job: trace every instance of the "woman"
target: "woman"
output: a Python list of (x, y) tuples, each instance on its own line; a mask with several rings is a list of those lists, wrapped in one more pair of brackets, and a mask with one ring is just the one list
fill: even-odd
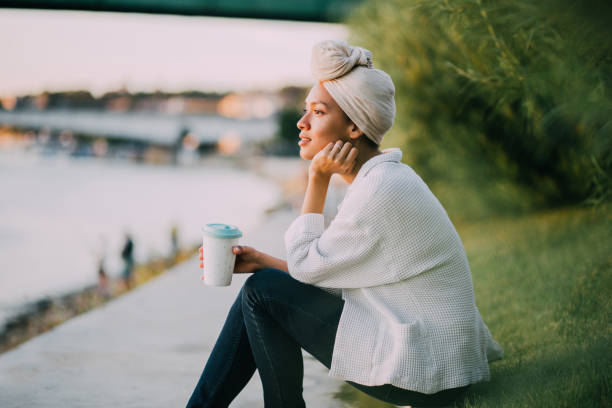
[[(488, 361), (502, 357), (501, 347), (493, 340), (476, 307), (468, 262), (461, 241), (442, 206), (415, 172), (402, 162), (400, 149), (378, 150), (384, 133), (392, 126), (395, 110), (393, 82), (387, 74), (372, 67), (370, 51), (341, 42), (326, 41), (313, 48), (312, 70), (316, 81), (307, 98), (303, 116), (299, 121), (301, 158), (311, 160), (302, 212), (284, 234), (288, 260), (284, 261), (243, 245), (232, 249), (237, 256), (235, 273), (252, 273), (229, 312), (227, 320), (187, 407), (226, 407), (241, 390), (257, 368), (262, 379), (265, 407), (303, 407), (302, 390), (303, 364), (301, 351), (302, 347), (330, 369), (330, 375), (343, 379), (367, 394), (396, 405), (442, 406), (450, 403), (471, 384), (489, 378)], [(336, 172), (351, 184), (334, 220), (324, 229), (322, 213), (330, 177)]]

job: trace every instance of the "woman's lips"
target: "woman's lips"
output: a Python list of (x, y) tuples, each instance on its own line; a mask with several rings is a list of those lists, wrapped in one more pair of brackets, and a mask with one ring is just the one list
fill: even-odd
[(307, 144), (312, 140), (307, 138), (303, 138), (299, 140), (298, 145), (301, 147), (305, 146)]

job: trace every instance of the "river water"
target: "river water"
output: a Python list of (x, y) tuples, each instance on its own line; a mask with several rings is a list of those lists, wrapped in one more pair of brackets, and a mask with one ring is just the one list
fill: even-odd
[[(119, 161), (54, 157), (0, 152), (0, 326), (24, 304), (48, 296), (56, 295), (96, 283), (98, 260), (103, 258), (106, 271), (111, 276), (119, 276), (122, 265), (120, 255), (126, 232), (132, 234), (136, 261), (145, 261), (154, 256), (167, 255), (171, 250), (170, 232), (173, 225), (177, 226), (182, 246), (197, 244), (201, 238), (201, 226), (210, 222), (221, 222), (234, 224), (246, 230), (255, 226), (265, 210), (278, 202), (281, 193), (277, 185), (218, 160), (190, 166), (152, 165)], [(193, 272), (198, 274), (199, 270), (196, 265)]]

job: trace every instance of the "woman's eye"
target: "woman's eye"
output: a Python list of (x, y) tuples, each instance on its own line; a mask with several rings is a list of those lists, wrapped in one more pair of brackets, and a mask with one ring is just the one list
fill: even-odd
[[(316, 109), (311, 110), (316, 114), (314, 115), (319, 115), (324, 113), (323, 111)], [(307, 107), (302, 109), (302, 114), (305, 115), (308, 111)]]

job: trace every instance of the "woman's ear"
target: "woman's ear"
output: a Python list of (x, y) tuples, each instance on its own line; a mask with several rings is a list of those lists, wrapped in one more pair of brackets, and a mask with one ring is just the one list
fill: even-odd
[(351, 122), (350, 124), (349, 131), (349, 137), (354, 140), (358, 139), (362, 134), (363, 136), (363, 131), (355, 124)]

